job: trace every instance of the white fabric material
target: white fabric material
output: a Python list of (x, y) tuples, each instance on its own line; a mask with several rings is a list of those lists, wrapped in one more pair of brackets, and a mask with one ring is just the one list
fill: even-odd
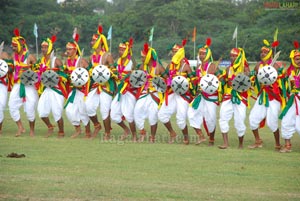
[(50, 113), (52, 112), (53, 117), (56, 122), (61, 119), (64, 105), (64, 97), (53, 90), (49, 88), (46, 88), (43, 92), (39, 99), (37, 108), (39, 115), (40, 118), (47, 117), (49, 117)]
[[(80, 125), (80, 121), (82, 121), (85, 127), (89, 122), (89, 116), (87, 115), (85, 102), (84, 101), (84, 94), (80, 91), (77, 89), (76, 88), (76, 93), (74, 98), (74, 102), (72, 103), (68, 103), (67, 107), (65, 109), (68, 120), (75, 126), (79, 126)], [(72, 92), (68, 95), (70, 96), (72, 93)]]
[(164, 101), (158, 113), (158, 117), (159, 119), (162, 123), (166, 123), (169, 121), (170, 121), (171, 116), (176, 112), (176, 122), (179, 128), (182, 130), (186, 127), (187, 111), (188, 111), (189, 103), (182, 98), (181, 96), (174, 93), (168, 96), (168, 107)]
[(259, 128), (259, 125), (262, 120), (266, 117), (266, 123), (273, 133), (274, 132), (278, 129), (278, 120), (280, 109), (280, 102), (279, 102), (276, 100), (269, 101), (269, 107), (263, 106), (265, 105), (260, 105), (259, 102), (260, 97), (258, 97), (250, 113), (249, 117), (249, 121), (251, 130), (254, 130)]
[(295, 97), (297, 102), (298, 108), (298, 113), (299, 115), (296, 115), (296, 106), (295, 101), (293, 104), (289, 109), (285, 116), (283, 118), (281, 122), (281, 128), (282, 138), (285, 139), (291, 139), (294, 133), (296, 132), (300, 135), (300, 102), (299, 98)]
[(112, 96), (102, 91), (99, 95), (97, 92), (97, 88), (90, 90), (85, 102), (88, 116), (95, 116), (97, 112), (98, 107), (100, 107), (100, 112), (103, 120), (107, 119), (109, 115), (110, 109), (111, 108)]
[(27, 101), (23, 102), (23, 97), (22, 99), (19, 95), (20, 88), (20, 84), (14, 84), (14, 85), (10, 94), (8, 105), (9, 106), (10, 114), (13, 120), (16, 121), (20, 120), (20, 112), (19, 110), (21, 106), (24, 106), (24, 111), (26, 114), (28, 120), (32, 122), (35, 120), (35, 111), (38, 101), (38, 95), (37, 91), (34, 86), (25, 86), (26, 96), (26, 100)]
[(202, 96), (201, 99), (199, 106), (196, 110), (190, 106), (188, 109), (188, 116), (189, 122), (191, 127), (199, 129), (201, 129), (202, 124), (204, 119), (208, 129), (209, 133), (211, 133), (215, 130), (216, 126), (216, 116), (217, 104), (211, 101), (206, 101)]
[[(158, 120), (158, 105), (153, 99), (150, 94), (149, 94), (144, 97), (137, 100), (134, 110), (134, 120), (137, 127), (140, 130), (144, 129), (144, 124), (146, 119), (148, 118), (150, 126), (157, 124)], [(157, 93), (154, 93), (155, 96), (158, 97)]]
[(8, 90), (7, 86), (4, 86), (6, 85), (0, 83), (0, 95), (1, 93), (0, 100), (0, 123), (3, 122), (4, 118), (4, 110), (6, 107), (7, 101), (7, 97), (8, 93), (7, 90)]
[(122, 120), (122, 116), (124, 116), (129, 123), (132, 123), (134, 120), (134, 108), (136, 103), (136, 99), (134, 95), (129, 92), (124, 93), (126, 94), (121, 94), (120, 100), (118, 102), (118, 95), (116, 95), (112, 101), (111, 106), (111, 119), (116, 123), (120, 123)]
[(240, 104), (233, 104), (231, 100), (227, 100), (223, 102), (222, 103), (220, 109), (220, 116), (219, 123), (220, 129), (222, 133), (228, 133), (229, 131), (229, 121), (230, 121), (233, 116), (234, 118), (234, 126), (236, 129), (238, 137), (240, 137), (244, 136), (246, 129), (245, 121), (246, 117), (246, 105), (242, 103)]

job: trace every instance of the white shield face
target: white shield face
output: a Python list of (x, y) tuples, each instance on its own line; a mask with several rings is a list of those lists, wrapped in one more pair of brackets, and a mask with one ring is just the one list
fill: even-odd
[(109, 80), (111, 75), (110, 71), (107, 66), (103, 65), (97, 65), (99, 66), (95, 66), (92, 72), (92, 77), (94, 81), (100, 84), (104, 84)]
[(50, 88), (54, 87), (58, 84), (59, 80), (59, 76), (58, 75), (55, 71), (51, 70), (46, 70), (48, 71), (43, 72), (41, 78), (41, 80), (44, 85), (45, 86)]
[(89, 78), (89, 76), (88, 72), (85, 68), (79, 67), (80, 68), (76, 68), (71, 74), (71, 81), (74, 86), (79, 87), (83, 86), (84, 85), (88, 82)]
[(258, 72), (257, 77), (259, 82), (265, 85), (270, 85), (274, 83), (277, 79), (278, 75), (277, 70), (272, 66), (265, 66), (261, 68), (260, 68)]
[(8, 65), (4, 60), (0, 59), (0, 78), (5, 76), (7, 74), (8, 70)]
[(219, 82), (218, 78), (215, 75), (211, 74), (207, 74), (201, 78), (200, 82), (200, 86), (201, 90), (208, 94), (212, 94), (216, 92), (218, 90)]
[(159, 92), (164, 93), (166, 90), (167, 86), (163, 78), (159, 77), (160, 76), (156, 76), (152, 79), (152, 83), (155, 89)]
[(233, 79), (232, 84), (233, 89), (239, 92), (244, 92), (248, 90), (251, 86), (251, 83), (250, 78), (242, 73), (240, 73)]
[(29, 86), (31, 86), (35, 84), (38, 80), (38, 76), (37, 73), (33, 72), (31, 69), (27, 69), (29, 70), (24, 71), (21, 76), (20, 79), (22, 84)]
[(133, 86), (135, 88), (139, 88), (144, 85), (147, 79), (147, 76), (145, 72), (141, 70), (135, 70), (131, 73), (129, 81), (132, 87)]
[(185, 77), (181, 76), (176, 76), (172, 79), (171, 86), (172, 90), (177, 94), (182, 95), (186, 93), (188, 91), (189, 87), (189, 83), (187, 79)]

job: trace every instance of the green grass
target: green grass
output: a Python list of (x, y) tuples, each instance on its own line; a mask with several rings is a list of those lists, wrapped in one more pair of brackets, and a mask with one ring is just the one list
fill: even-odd
[[(65, 117), (66, 137), (58, 140), (55, 135), (44, 139), (46, 128), (39, 118), (36, 122), (36, 134), (35, 138), (30, 138), (28, 132), (28, 126), (23, 119), (27, 132), (17, 139), (14, 135), (17, 127), (6, 112), (2, 135), (0, 139), (0, 200), (223, 200), (300, 200), (300, 139), (297, 133), (292, 139), (293, 147), (293, 152), (285, 155), (274, 151), (274, 139), (268, 128), (261, 129), (261, 135), (264, 141), (264, 148), (253, 150), (246, 148), (242, 150), (237, 149), (238, 140), (233, 127), (231, 127), (230, 139), (230, 148), (226, 150), (218, 150), (217, 145), (222, 144), (222, 138), (218, 129), (216, 133), (216, 145), (208, 148), (207, 142), (198, 146), (194, 145), (196, 139), (192, 128), (190, 132), (192, 141), (188, 146), (183, 145), (180, 136), (175, 144), (171, 145), (167, 144), (168, 134), (163, 125), (159, 124), (158, 136), (159, 141), (155, 144), (143, 143), (122, 142), (116, 139), (121, 133), (120, 129), (114, 124), (112, 133), (117, 137), (112, 142), (104, 142), (99, 138), (92, 140), (83, 139), (83, 135), (77, 139), (70, 139), (73, 129)], [(249, 129), (245, 137), (245, 148), (253, 142), (253, 137)], [(12, 152), (23, 153), (26, 158), (7, 158), (6, 155)]]

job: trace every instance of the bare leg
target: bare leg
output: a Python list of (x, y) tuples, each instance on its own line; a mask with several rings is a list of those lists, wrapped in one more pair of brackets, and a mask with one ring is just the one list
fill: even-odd
[(222, 133), (223, 139), (223, 145), (219, 145), (218, 148), (221, 149), (227, 149), (229, 145), (228, 142), (228, 134), (226, 133)]
[(57, 122), (59, 130), (58, 133), (58, 137), (60, 138), (64, 137), (64, 122), (62, 116)]
[(196, 145), (198, 145), (205, 141), (206, 141), (206, 140), (203, 134), (201, 129), (195, 128), (194, 129), (195, 131), (198, 136), (198, 142), (197, 140)]
[(172, 126), (171, 122), (169, 120), (168, 122), (164, 124), (168, 131), (169, 131), (170, 135), (169, 144), (173, 144), (176, 138), (176, 134), (177, 135)]
[(151, 135), (149, 139), (150, 139), (150, 143), (154, 143), (155, 142), (155, 138), (157, 130), (158, 125), (156, 124), (155, 124), (150, 127), (151, 131)]
[(282, 148), (280, 150), (281, 153), (288, 153), (292, 151), (291, 148), (292, 147), (291, 140), (289, 139), (285, 139), (285, 146)]
[(85, 138), (91, 138), (91, 131), (90, 126), (90, 122), (88, 122), (88, 123), (85, 127)]
[(188, 129), (187, 125), (182, 131), (182, 133), (184, 137), (183, 143), (186, 145), (190, 144), (189, 143)]
[(241, 149), (243, 149), (243, 142), (244, 136), (240, 136), (242, 137), (239, 137), (239, 144), (238, 148)]
[(33, 122), (29, 121), (30, 131), (30, 137), (34, 137), (35, 133), (34, 131), (35, 125), (35, 121), (31, 121)]
[(275, 146), (275, 150), (279, 151), (281, 149), (280, 140), (280, 136), (279, 129), (278, 129), (274, 132)]
[(17, 127), (18, 125), (18, 130), (15, 136), (17, 137), (21, 136), (22, 133), (25, 133), (25, 130), (22, 123), (21, 119), (20, 118), (17, 122), (16, 120)]
[(215, 129), (210, 133), (209, 134), (209, 141), (208, 146), (213, 146), (214, 144), (215, 138), (214, 140), (215, 133)]
[(134, 121), (130, 123), (129, 124), (132, 135), (132, 141), (135, 142), (137, 141), (136, 130), (135, 122)]
[(94, 127), (94, 131), (92, 137), (92, 138), (96, 138), (98, 134), (101, 129), (101, 125), (99, 121), (98, 120), (97, 115), (93, 116), (90, 116), (90, 119), (93, 123)]
[(79, 136), (81, 133), (81, 129), (80, 125), (76, 126), (73, 127), (75, 127), (75, 131), (73, 135), (72, 134), (71, 138), (75, 138)]
[(128, 136), (130, 133), (130, 129), (125, 125), (124, 121), (121, 121), (121, 122), (117, 124), (121, 127), (122, 127), (124, 132), (123, 133), (123, 134), (120, 139), (123, 140), (125, 140)]
[(141, 129), (143, 130), (140, 130), (140, 135), (139, 142), (144, 142), (145, 138), (147, 134), (146, 130), (145, 129)]
[(261, 148), (263, 146), (263, 142), (260, 138), (258, 129), (254, 129), (256, 130), (252, 130), (253, 134), (255, 138), (255, 143), (251, 145), (248, 146), (248, 148), (252, 149), (257, 148)]
[(2, 133), (2, 126), (3, 122), (0, 122), (0, 136)]
[(54, 130), (54, 127), (51, 123), (48, 117), (43, 117), (41, 118), (44, 123), (45, 123), (48, 128), (47, 134), (45, 136), (46, 138), (50, 136), (50, 134), (51, 136)]
[(105, 128), (105, 133), (104, 140), (109, 140), (110, 138), (111, 124), (111, 120), (109, 115), (107, 118), (103, 120), (104, 130)]

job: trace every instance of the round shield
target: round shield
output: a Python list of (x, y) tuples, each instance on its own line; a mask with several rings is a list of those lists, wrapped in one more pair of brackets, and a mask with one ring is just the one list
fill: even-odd
[(146, 73), (144, 71), (140, 70), (135, 70), (131, 73), (129, 81), (132, 87), (133, 86), (135, 88), (139, 88), (145, 84), (147, 77)]
[(264, 66), (264, 67), (259, 69), (257, 76), (259, 82), (265, 85), (269, 85), (273, 84), (276, 80), (278, 76), (277, 70), (272, 66), (268, 65), (270, 66)]
[(4, 60), (0, 59), (0, 77), (3, 77), (7, 74), (8, 70), (8, 65)]
[(159, 92), (164, 93), (166, 90), (167, 86), (163, 78), (158, 76), (156, 76), (152, 79), (152, 83), (155, 89)]
[(73, 71), (71, 74), (71, 80), (72, 84), (76, 87), (80, 87), (84, 85), (88, 82), (89, 78), (89, 74), (87, 70), (86, 69), (82, 67), (79, 67), (74, 70)]
[(99, 66), (95, 66), (92, 72), (92, 77), (94, 81), (100, 84), (102, 84), (106, 83), (109, 79), (111, 75), (110, 71), (107, 66), (103, 65), (97, 65)]
[(248, 90), (251, 86), (251, 83), (250, 78), (242, 73), (240, 73), (233, 79), (232, 84), (233, 89), (239, 92), (244, 92)]
[(207, 74), (203, 76), (200, 81), (200, 86), (201, 90), (208, 94), (212, 94), (216, 92), (218, 90), (219, 82), (218, 78), (215, 75), (211, 74)]
[(38, 80), (38, 76), (37, 73), (33, 72), (31, 69), (27, 69), (29, 70), (24, 71), (21, 76), (20, 79), (22, 84), (30, 86), (34, 85)]
[(189, 87), (189, 83), (187, 79), (185, 77), (181, 76), (176, 76), (172, 79), (171, 86), (172, 90), (177, 94), (181, 95), (186, 93)]
[(43, 72), (41, 78), (41, 80), (44, 85), (45, 86), (51, 88), (57, 85), (59, 81), (59, 77), (57, 73), (55, 71), (51, 70), (46, 70), (48, 71)]

